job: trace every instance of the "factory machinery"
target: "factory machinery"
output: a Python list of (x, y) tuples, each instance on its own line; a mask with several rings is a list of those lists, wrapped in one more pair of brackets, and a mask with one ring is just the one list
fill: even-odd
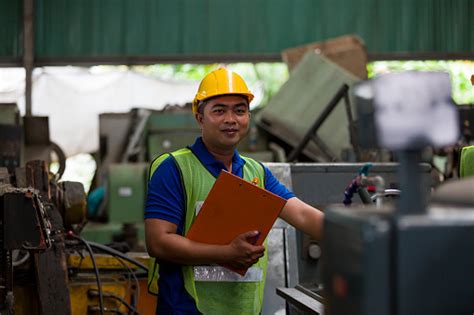
[[(386, 203), (400, 196), (394, 195), (400, 190), (399, 163), (393, 163), (395, 151), (385, 147), (365, 145), (376, 131), (365, 129), (369, 125), (361, 119), (365, 112), (354, 112), (356, 101), (353, 91), (362, 79), (339, 67), (322, 55), (311, 52), (305, 55), (292, 71), (288, 80), (266, 106), (254, 113), (249, 135), (239, 148), (240, 153), (266, 162), (274, 174), (302, 200), (320, 209), (331, 211), (329, 205), (341, 203), (344, 199), (344, 190), (369, 160), (372, 166), (368, 171), (368, 178), (383, 178), (383, 193), (391, 196), (381, 200)], [(88, 224), (82, 232), (84, 238), (105, 244), (117, 240), (126, 240), (131, 248), (144, 251), (143, 212), (145, 201), (149, 162), (159, 155), (193, 143), (200, 132), (189, 109), (176, 107), (171, 107), (161, 111), (137, 109), (127, 113), (104, 113), (99, 116), (100, 140), (100, 149), (97, 157), (96, 192), (104, 194), (97, 207), (90, 213), (96, 222)], [(304, 291), (313, 295), (312, 300), (322, 300), (323, 276), (321, 254), (325, 252), (318, 243), (289, 226), (279, 219), (269, 235), (269, 269), (264, 301), (263, 314), (273, 314), (280, 311), (295, 312), (294, 306), (275, 294), (276, 288), (299, 289), (297, 293)], [(432, 178), (433, 166), (429, 163), (421, 163), (419, 167), (421, 186), (419, 195), (428, 198), (434, 185)], [(367, 200), (367, 196), (361, 198), (354, 196), (352, 208)], [(371, 194), (382, 193), (371, 188), (378, 186), (365, 184)], [(428, 158), (418, 162), (431, 162)]]
[[(123, 254), (119, 247), (113, 248), (85, 240), (79, 234), (86, 221), (86, 196), (83, 185), (77, 182), (59, 181), (60, 174), (52, 174), (49, 170), (49, 152), (58, 150), (49, 140), (46, 117), (30, 117), (21, 120), (15, 104), (3, 104), (0, 108), (2, 120), (0, 124), (2, 143), (0, 153), (0, 314), (102, 314), (107, 313), (154, 314), (156, 299), (146, 291), (146, 276), (148, 257), (144, 254)], [(32, 121), (36, 126), (43, 125), (43, 139), (36, 138), (32, 139), (28, 130)], [(23, 160), (29, 157), (27, 151), (39, 155), (46, 160), (29, 160), (23, 164)]]
[(401, 193), (398, 205), (357, 207), (331, 206), (325, 209), (325, 219), (322, 249), (322, 288), (300, 285), (293, 288), (279, 288), (277, 293), (286, 299), (298, 314), (452, 314), (468, 314), (474, 311), (474, 268), (474, 257), (472, 243), (474, 236), (474, 200), (472, 196), (474, 185), (472, 167), (474, 160), (468, 150), (463, 150), (470, 158), (461, 158), (463, 163), (470, 163), (471, 173), (460, 179), (451, 181), (439, 186), (432, 195), (430, 202), (426, 203), (419, 163), (422, 149), (428, 146), (443, 147), (453, 143), (458, 139), (457, 111), (451, 103), (449, 77), (443, 73), (402, 73), (388, 75), (357, 85), (355, 93), (357, 100), (359, 118), (366, 127), (361, 129), (364, 146), (378, 145), (396, 152), (400, 160), (399, 175)]
[[(319, 244), (279, 219), (268, 236), (269, 264), (262, 314), (286, 313), (291, 314), (460, 314), (472, 306), (474, 288), (463, 279), (473, 276), (468, 267), (473, 261), (467, 242), (472, 235), (470, 212), (458, 209), (472, 207), (472, 201), (462, 199), (466, 194), (449, 199), (453, 194), (450, 189), (437, 200), (439, 206), (425, 206), (424, 201), (431, 193), (433, 166), (419, 161), (421, 147), (446, 145), (426, 136), (437, 131), (410, 126), (384, 133), (380, 126), (394, 126), (391, 120), (375, 125), (376, 104), (385, 104), (377, 98), (363, 97), (352, 92), (362, 86), (361, 79), (343, 70), (323, 56), (311, 52), (293, 69), (288, 81), (266, 107), (256, 113), (246, 140), (238, 149), (243, 154), (264, 161), (274, 174), (301, 199), (326, 212), (324, 242)], [(1, 107), (0, 126), (2, 145), (0, 149), (0, 195), (2, 239), (0, 299), (1, 313), (34, 314), (79, 314), (107, 312), (153, 314), (157, 298), (147, 293), (146, 282), (147, 257), (144, 245), (143, 218), (149, 162), (160, 154), (191, 144), (200, 133), (189, 110), (177, 108), (155, 111), (137, 109), (128, 113), (99, 115), (100, 149), (96, 156), (98, 165), (94, 185), (86, 206), (84, 189), (81, 184), (59, 181), (64, 165), (60, 149), (50, 141), (46, 117), (19, 117), (17, 107), (10, 104)], [(60, 158), (59, 174), (51, 174), (47, 166), (52, 150)], [(374, 139), (373, 134), (385, 135), (385, 139), (407, 139), (407, 145), (388, 145), (380, 139)], [(426, 131), (424, 140), (402, 133), (406, 130)], [(405, 111), (407, 117), (430, 117), (427, 113)], [(472, 184), (463, 183), (455, 191), (469, 190)], [(400, 152), (397, 163), (391, 163), (393, 152)], [(437, 88), (423, 86), (419, 89), (442, 90)], [(329, 206), (344, 201), (346, 206)], [(401, 115), (397, 121), (411, 121)], [(397, 208), (391, 201), (401, 201)], [(431, 119), (433, 127), (438, 116)], [(115, 244), (113, 249), (103, 244)], [(437, 125), (447, 126), (445, 120)], [(357, 116), (352, 113), (356, 104)]]

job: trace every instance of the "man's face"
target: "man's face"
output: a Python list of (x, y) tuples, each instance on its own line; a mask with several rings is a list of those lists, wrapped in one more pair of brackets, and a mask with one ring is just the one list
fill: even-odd
[(201, 127), (203, 139), (206, 145), (211, 146), (209, 149), (213, 149), (225, 150), (234, 149), (241, 140), (247, 134), (250, 116), (248, 101), (244, 97), (235, 95), (227, 95), (214, 98), (208, 101), (201, 112), (196, 114), (196, 118)]

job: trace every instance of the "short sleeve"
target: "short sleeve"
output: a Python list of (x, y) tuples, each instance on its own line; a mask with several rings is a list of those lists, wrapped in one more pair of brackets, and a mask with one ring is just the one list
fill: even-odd
[(287, 200), (293, 197), (295, 197), (295, 194), (288, 189), (288, 188), (278, 181), (278, 180), (271, 172), (266, 166), (264, 166), (265, 172), (265, 189)]
[(149, 181), (148, 186), (148, 190), (145, 209), (145, 219), (155, 218), (165, 220), (175, 224), (178, 226), (178, 233), (182, 232), (185, 211), (184, 206), (184, 194), (183, 186), (177, 165), (172, 157), (168, 157), (156, 168)]

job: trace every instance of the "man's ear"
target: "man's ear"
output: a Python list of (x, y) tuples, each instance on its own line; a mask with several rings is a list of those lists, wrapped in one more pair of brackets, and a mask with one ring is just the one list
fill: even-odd
[(202, 126), (203, 115), (201, 113), (197, 112), (196, 114), (195, 112), (195, 118), (199, 125)]

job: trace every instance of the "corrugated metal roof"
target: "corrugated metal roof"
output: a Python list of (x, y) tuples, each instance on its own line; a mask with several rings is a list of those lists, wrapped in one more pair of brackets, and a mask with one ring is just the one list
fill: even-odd
[[(242, 56), (250, 60), (254, 56), (277, 56), (285, 48), (335, 37), (345, 34), (357, 34), (364, 40), (370, 54), (387, 55), (398, 55), (423, 53), (441, 57), (451, 54), (474, 54), (474, 29), (473, 25), (474, 1), (467, 0), (248, 0), (53, 0), (36, 1), (35, 25), (36, 29), (35, 47), (37, 60), (63, 60), (104, 59), (125, 61), (161, 57), (185, 61), (192, 57)], [(0, 56), (18, 57), (21, 53), (18, 46), (21, 20), (21, 8), (16, 0), (3, 0), (0, 5)]]
[(22, 32), (22, 10), (21, 1), (15, 0), (2, 0), (0, 3), (0, 58), (10, 59), (19, 58), (22, 54), (21, 34)]

